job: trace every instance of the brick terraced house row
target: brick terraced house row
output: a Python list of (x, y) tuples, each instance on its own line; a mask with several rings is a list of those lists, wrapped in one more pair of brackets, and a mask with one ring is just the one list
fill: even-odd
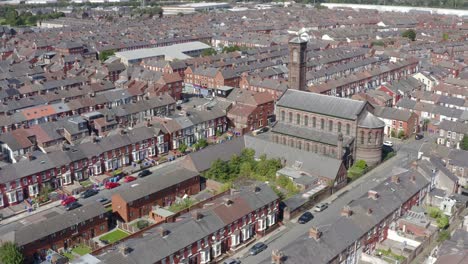
[(47, 250), (51, 249), (55, 251), (67, 250), (73, 246), (82, 244), (94, 237), (98, 236), (107, 232), (109, 227), (108, 222), (108, 213), (105, 207), (99, 203), (85, 205), (70, 211), (56, 210), (43, 214), (39, 218), (37, 214), (32, 218), (15, 223), (11, 231), (5, 232), (0, 231), (0, 241), (5, 242), (9, 241), (17, 244), (26, 258), (25, 263), (37, 263), (38, 260), (45, 260)]
[(276, 226), (279, 208), (279, 198), (267, 184), (260, 184), (253, 186), (245, 187), (213, 201), (205, 207), (180, 216), (177, 221), (170, 223), (164, 223), (146, 231), (143, 236), (135, 236), (122, 242), (122, 250), (111, 249), (97, 256), (103, 263), (121, 264), (128, 263), (162, 264), (173, 263), (191, 263), (198, 264), (213, 263), (221, 260), (225, 253), (233, 252), (252, 240), (256, 236), (262, 236), (270, 231)]

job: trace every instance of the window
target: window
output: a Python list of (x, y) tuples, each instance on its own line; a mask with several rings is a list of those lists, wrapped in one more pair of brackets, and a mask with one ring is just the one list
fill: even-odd
[(309, 117), (306, 115), (304, 118), (304, 126), (308, 126)]
[(270, 214), (269, 216), (268, 214), (267, 221), (268, 226), (271, 226), (275, 224), (275, 220), (276, 220), (275, 214)]
[(258, 221), (258, 231), (262, 231), (266, 229), (266, 219), (264, 218), (260, 219)]
[(28, 187), (29, 191), (29, 195), (31, 196), (35, 196), (35, 195), (39, 194), (39, 190), (37, 182), (36, 184), (30, 185)]
[(361, 144), (364, 144), (364, 131), (361, 131), (361, 140), (360, 138)]
[(101, 225), (100, 227), (100, 231), (104, 231), (105, 229), (105, 225)]
[(346, 134), (349, 135), (350, 135), (350, 124), (346, 124)]
[(297, 141), (297, 147), (298, 149), (302, 149), (302, 142), (301, 141)]
[(281, 121), (285, 121), (285, 111), (281, 111)]
[(239, 234), (232, 234), (231, 237), (231, 246), (233, 247), (237, 246), (240, 242), (240, 238)]
[(342, 132), (341, 131), (341, 122), (338, 122), (337, 129), (338, 133)]
[(0, 207), (3, 207), (4, 206), (3, 195), (4, 194), (0, 194)]
[(16, 191), (12, 191), (7, 193), (7, 197), (9, 204), (15, 203), (17, 200)]
[(321, 127), (322, 131), (324, 128), (325, 120), (323, 119), (321, 119)]
[(372, 141), (372, 134), (369, 130), (368, 135), (368, 143), (369, 145)]
[(284, 137), (282, 137), (282, 144), (285, 145), (286, 145), (286, 138)]
[(293, 121), (293, 116), (292, 112), (289, 112), (289, 123), (292, 123)]
[(301, 117), (300, 119), (300, 114), (296, 114), (296, 124), (299, 125), (300, 125)]
[(213, 257), (216, 258), (221, 255), (222, 251), (221, 250), (221, 243), (219, 242), (213, 245)]
[(329, 120), (329, 131), (332, 131), (333, 129), (333, 121), (331, 120)]
[(242, 229), (242, 240), (244, 241), (248, 240), (251, 236), (251, 230), (250, 226), (248, 226)]
[(209, 263), (211, 258), (210, 255), (210, 250), (208, 249), (206, 249), (200, 252), (200, 263), (202, 264)]
[(308, 143), (306, 143), (306, 151), (310, 151), (310, 144)]
[(314, 129), (316, 126), (316, 117), (313, 117), (312, 120), (312, 125)]

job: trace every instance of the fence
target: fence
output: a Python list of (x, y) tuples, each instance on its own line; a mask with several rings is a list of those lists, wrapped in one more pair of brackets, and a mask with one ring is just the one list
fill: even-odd
[(132, 234), (137, 232), (138, 230), (139, 232), (139, 229), (127, 223), (125, 223), (121, 221), (117, 220), (117, 227)]

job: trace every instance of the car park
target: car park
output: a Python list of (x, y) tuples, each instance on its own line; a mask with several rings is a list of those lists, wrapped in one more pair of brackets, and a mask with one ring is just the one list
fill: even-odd
[(307, 211), (308, 212), (304, 212), (298, 219), (298, 223), (300, 224), (304, 224), (308, 222), (313, 219), (313, 217), (312, 213)]
[(326, 203), (321, 203), (319, 204), (314, 207), (314, 211), (316, 212), (320, 212), (328, 208), (328, 204)]
[(256, 255), (261, 252), (265, 250), (267, 247), (267, 245), (266, 244), (262, 242), (260, 242), (256, 243), (253, 247), (252, 245), (252, 248), (250, 248), (249, 253), (251, 255)]

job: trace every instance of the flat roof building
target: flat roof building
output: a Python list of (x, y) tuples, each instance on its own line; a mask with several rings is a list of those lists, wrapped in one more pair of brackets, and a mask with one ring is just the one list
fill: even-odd
[(193, 3), (174, 6), (168, 6), (162, 7), (164, 16), (165, 15), (176, 15), (180, 13), (185, 14), (189, 14), (201, 11), (208, 11), (218, 9), (226, 9), (231, 7), (228, 3), (217, 3), (209, 2), (207, 3), (203, 2), (201, 3)]
[(128, 65), (141, 62), (144, 59), (148, 59), (152, 58), (171, 61), (175, 59), (182, 60), (198, 56), (205, 50), (212, 47), (202, 42), (194, 41), (196, 42), (191, 42), (176, 44), (168, 46), (162, 47), (141, 49), (126, 51), (119, 52), (115, 53), (115, 56), (121, 59), (121, 62)]

